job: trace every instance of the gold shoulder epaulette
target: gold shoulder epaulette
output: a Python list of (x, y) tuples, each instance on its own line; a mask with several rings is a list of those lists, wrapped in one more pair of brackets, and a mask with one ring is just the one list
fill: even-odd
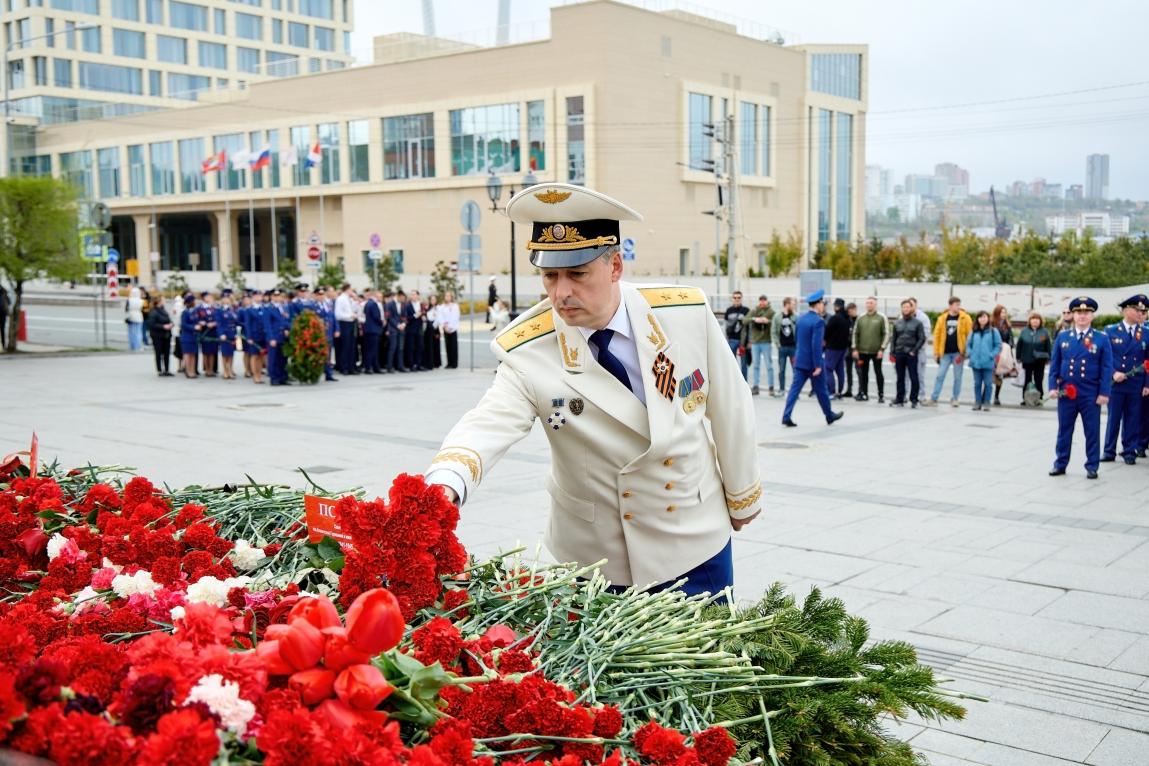
[(508, 352), (531, 341), (554, 332), (554, 321), (552, 312), (548, 307), (546, 311), (510, 326), (497, 336), (496, 340), (503, 350)]
[(673, 286), (669, 287), (658, 287), (640, 288), (639, 290), (652, 308), (658, 308), (689, 305), (705, 305), (707, 301), (702, 290), (698, 288), (685, 286)]

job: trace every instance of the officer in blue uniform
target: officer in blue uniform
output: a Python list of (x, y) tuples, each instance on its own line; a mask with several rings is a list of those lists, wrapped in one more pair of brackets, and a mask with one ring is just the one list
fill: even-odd
[(201, 325), (199, 336), (205, 377), (216, 377), (218, 349), (218, 327), (217, 308), (214, 302), (214, 296), (209, 292), (205, 291), (200, 294), (201, 304), (197, 309), (197, 324)]
[(239, 318), (233, 305), (231, 291), (227, 291), (222, 295), (220, 305), (216, 308), (217, 330), (222, 360), (222, 378), (227, 379), (236, 379), (233, 366)]
[(809, 380), (821, 406), (827, 423), (831, 425), (844, 416), (842, 412), (835, 412), (831, 408), (824, 372), (823, 344), (825, 325), (823, 318), (825, 311), (824, 290), (818, 290), (806, 298), (810, 310), (803, 314), (796, 324), (796, 355), (794, 359), (794, 378), (788, 394), (781, 423), (789, 428), (797, 425), (791, 418), (793, 409), (804, 385)]
[(1109, 401), (1114, 372), (1112, 352), (1108, 334), (1092, 330), (1091, 324), (1098, 304), (1089, 297), (1077, 297), (1070, 302), (1069, 309), (1073, 314), (1075, 324), (1059, 333), (1054, 343), (1048, 380), (1049, 396), (1058, 400), (1058, 431), (1055, 462), (1049, 476), (1065, 475), (1070, 456), (1073, 433), (1077, 417), (1081, 417), (1086, 443), (1086, 473), (1088, 479), (1097, 479), (1100, 456), (1100, 423), (1101, 407)]
[(316, 309), (319, 316), (324, 321), (328, 348), (328, 352), (324, 368), (325, 380), (329, 382), (339, 382), (334, 375), (334, 368), (331, 362), (331, 357), (335, 346), (335, 342), (339, 335), (338, 324), (335, 318), (334, 309), (335, 287), (329, 286), (325, 288), (319, 287), (316, 291)]
[[(1137, 457), (1145, 458), (1147, 455), (1146, 451), (1149, 446), (1149, 400), (1143, 398), (1141, 407), (1140, 420), (1140, 425), (1138, 442)], [(1149, 305), (1141, 313), (1141, 324), (1143, 333), (1149, 333)], [(1149, 385), (1149, 370), (1147, 370), (1146, 380), (1146, 384)], [(1145, 337), (1149, 340), (1149, 334)]]
[(1118, 433), (1122, 436), (1121, 456), (1127, 465), (1135, 464), (1140, 442), (1142, 396), (1148, 392), (1145, 367), (1149, 337), (1142, 324), (1143, 311), (1149, 307), (1149, 298), (1138, 293), (1119, 304), (1123, 312), (1123, 321), (1109, 326), (1105, 330), (1112, 348), (1113, 364), (1113, 385), (1108, 407), (1108, 416), (1102, 462), (1112, 462), (1116, 460)]
[(262, 292), (254, 292), (250, 298), (250, 305), (242, 312), (242, 328), (245, 359), (250, 359), (250, 370), (253, 381), (257, 384), (261, 384), (263, 380), (264, 363), (267, 356), (268, 341), (266, 321), (267, 315)]
[(182, 357), (181, 361), (187, 378), (197, 378), (197, 358), (199, 351), (199, 337), (203, 327), (200, 321), (200, 314), (194, 294), (189, 293), (184, 298), (184, 309), (180, 316), (180, 343)]
[(272, 290), (272, 301), (266, 312), (267, 319), (266, 323), (268, 342), (268, 365), (269, 381), (271, 385), (289, 385), (286, 367), (286, 345), (290, 328), (290, 322), (285, 301), (285, 296), (281, 290)]

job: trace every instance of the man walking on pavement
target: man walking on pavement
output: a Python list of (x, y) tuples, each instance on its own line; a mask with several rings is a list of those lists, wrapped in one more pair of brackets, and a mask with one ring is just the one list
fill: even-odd
[(825, 365), (823, 354), (825, 300), (823, 290), (818, 290), (805, 299), (811, 309), (799, 318), (796, 329), (796, 350), (794, 379), (788, 394), (782, 419), (783, 426), (793, 427), (797, 425), (791, 417), (796, 402), (806, 381), (810, 380), (828, 425), (831, 425), (842, 417), (844, 413), (832, 411), (826, 386)]
[(884, 403), (884, 378), (882, 368), (882, 362), (889, 337), (889, 323), (885, 317), (877, 312), (877, 299), (870, 295), (865, 302), (865, 313), (856, 320), (852, 336), (853, 357), (859, 366), (858, 375), (859, 391), (856, 397), (856, 401), (868, 401), (869, 372), (873, 365), (879, 404)]
[(748, 360), (745, 348), (742, 344), (743, 326), (745, 318), (749, 312), (749, 308), (742, 304), (742, 294), (739, 290), (732, 294), (732, 305), (726, 309), (724, 316), (728, 343), (731, 350), (738, 359), (740, 368), (744, 379), (748, 378)]
[(827, 320), (825, 330), (825, 356), (828, 392), (832, 398), (842, 399), (845, 393), (845, 362), (850, 344), (850, 320), (845, 308), (845, 301), (838, 297), (834, 302), (834, 315)]

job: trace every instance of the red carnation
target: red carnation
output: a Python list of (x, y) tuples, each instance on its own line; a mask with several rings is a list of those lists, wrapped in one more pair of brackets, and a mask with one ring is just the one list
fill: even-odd
[(101, 716), (88, 713), (69, 713), (50, 735), (49, 752), (51, 759), (61, 766), (117, 766), (131, 761), (133, 754), (130, 744), (130, 734), (127, 728), (115, 726)]
[(445, 668), (455, 663), (462, 648), (463, 641), (458, 629), (447, 618), (437, 617), (412, 632), (412, 640), (416, 648), (415, 657), (425, 665), (430, 665), (437, 661)]
[(621, 714), (618, 708), (612, 705), (607, 705), (596, 711), (594, 722), (593, 732), (595, 736), (606, 738), (613, 738), (617, 737), (621, 730), (624, 722)]
[(725, 766), (737, 750), (737, 745), (726, 730), (720, 727), (712, 727), (694, 736), (694, 747), (698, 757), (705, 766)]
[(16, 692), (14, 677), (9, 673), (0, 672), (0, 742), (4, 741), (11, 730), (11, 722), (23, 717), (25, 713), (25, 707), (23, 699)]
[(164, 715), (159, 721), (156, 732), (149, 737), (140, 758), (140, 763), (165, 764), (172, 766), (208, 766), (218, 754), (220, 745), (214, 720), (205, 718), (194, 708), (184, 708)]
[(674, 760), (686, 752), (684, 741), (684, 735), (675, 730), (665, 728), (652, 720), (635, 732), (634, 741), (636, 749), (644, 756), (660, 764), (664, 764)]
[(1071, 383), (1065, 386), (1065, 393), (1066, 397), (1070, 400), (1075, 400), (1077, 396), (1077, 389), (1075, 385)]

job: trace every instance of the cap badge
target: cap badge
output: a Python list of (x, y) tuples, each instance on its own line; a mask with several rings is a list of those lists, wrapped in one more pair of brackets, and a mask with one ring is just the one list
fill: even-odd
[(570, 197), (573, 192), (562, 192), (552, 189), (534, 195), (538, 200), (546, 204), (556, 204), (564, 201)]
[(575, 227), (568, 227), (560, 223), (556, 223), (544, 230), (538, 240), (540, 244), (550, 244), (580, 242), (585, 241), (586, 238), (581, 235)]

